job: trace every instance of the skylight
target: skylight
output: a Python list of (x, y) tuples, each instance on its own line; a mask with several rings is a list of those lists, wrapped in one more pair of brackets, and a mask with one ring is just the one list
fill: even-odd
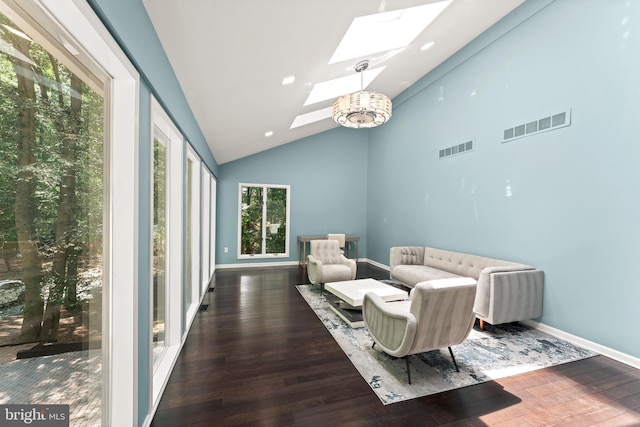
[[(315, 84), (304, 104), (306, 106), (329, 99), (335, 98), (345, 94), (354, 92), (361, 89), (361, 75), (358, 73), (353, 73), (347, 76)], [(368, 70), (363, 75), (363, 88), (366, 89), (369, 84), (384, 70), (385, 66)]]
[(332, 107), (327, 107), (327, 108), (296, 116), (296, 117), (290, 127), (291, 129), (331, 117), (332, 113)]
[(330, 60), (329, 64), (335, 63), (407, 46), (412, 43), (415, 38), (450, 4), (452, 0), (446, 0), (435, 3), (404, 9), (354, 18), (346, 33)]

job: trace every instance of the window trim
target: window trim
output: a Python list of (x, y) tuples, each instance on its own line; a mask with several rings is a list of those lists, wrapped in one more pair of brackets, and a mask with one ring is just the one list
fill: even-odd
[[(184, 140), (177, 128), (157, 100), (152, 95), (151, 100), (152, 123), (151, 140), (151, 150), (149, 154), (153, 159), (153, 143), (156, 129), (168, 138), (167, 145), (167, 236), (167, 257), (166, 272), (167, 304), (165, 318), (165, 349), (157, 363), (153, 364), (153, 352), (148, 352), (151, 374), (152, 389), (151, 404), (156, 407), (181, 347), (183, 318), (182, 312), (183, 302), (183, 278), (182, 274), (183, 264), (183, 189), (184, 177), (183, 168)], [(150, 298), (149, 326), (153, 321), (153, 299)], [(148, 337), (150, 348), (153, 348), (152, 342), (153, 338), (151, 330)], [(151, 170), (151, 181), (153, 186), (153, 170)], [(153, 281), (153, 275), (151, 270), (149, 279)], [(149, 217), (150, 227), (154, 221)], [(149, 214), (153, 215), (153, 208)], [(152, 241), (149, 247), (153, 248)], [(151, 292), (153, 287), (151, 283)]]
[(209, 250), (209, 263), (208, 280), (209, 282), (215, 271), (216, 247), (216, 217), (217, 195), (217, 178), (211, 173), (209, 173), (210, 179), (210, 204), (209, 213), (210, 229), (207, 236), (210, 249)]
[[(185, 237), (185, 269), (191, 269), (191, 304), (185, 307), (185, 321), (186, 325), (190, 325), (196, 313), (200, 300), (201, 291), (200, 282), (202, 257), (201, 250), (201, 234), (200, 230), (201, 218), (201, 206), (202, 202), (201, 191), (201, 160), (189, 143), (187, 143), (186, 156), (186, 166), (190, 161), (192, 162), (191, 179), (192, 189), (188, 188), (189, 180), (187, 175), (189, 172), (189, 168), (185, 166), (185, 177), (187, 177), (185, 184), (185, 204), (188, 208), (189, 199), (188, 196), (190, 190), (192, 195), (191, 218), (185, 218), (185, 236), (188, 237), (186, 225), (187, 221), (191, 221), (191, 248), (193, 264), (189, 265), (187, 262), (187, 245), (188, 241)], [(186, 296), (187, 278), (185, 274), (185, 298)], [(188, 327), (185, 327), (184, 334), (188, 333)], [(185, 217), (189, 211), (185, 210)]]
[(211, 220), (211, 192), (210, 194), (211, 181), (210, 174), (203, 162), (201, 170), (202, 184), (202, 203), (201, 207), (202, 213), (202, 223), (201, 232), (202, 236), (201, 247), (202, 274), (201, 279), (201, 287), (203, 295), (207, 292), (209, 284), (210, 278), (209, 274), (211, 270), (210, 261), (210, 253), (212, 245), (210, 240), (211, 230), (214, 225)]
[[(238, 192), (238, 230), (237, 253), (238, 259), (274, 258), (288, 258), (290, 250), (289, 248), (290, 234), (290, 209), (291, 185), (266, 184), (244, 183), (239, 183)], [(267, 190), (271, 188), (286, 189), (286, 215), (285, 238), (285, 249), (284, 253), (272, 254), (265, 253), (266, 245), (265, 247), (266, 229), (265, 225), (266, 219), (264, 213), (266, 209), (266, 203), (263, 207), (262, 248), (262, 253), (258, 254), (242, 254), (242, 187), (258, 187), (263, 188), (263, 197), (266, 197)]]

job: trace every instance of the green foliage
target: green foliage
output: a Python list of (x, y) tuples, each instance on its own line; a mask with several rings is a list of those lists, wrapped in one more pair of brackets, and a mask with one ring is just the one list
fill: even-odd
[[(12, 47), (16, 36), (8, 28), (19, 30), (5, 15), (0, 14), (0, 36), (5, 47), (0, 53), (0, 232), (9, 247), (17, 248), (15, 208), (17, 203), (28, 203), (35, 206), (34, 224), (36, 244), (43, 260), (41, 277), (50, 279), (51, 259), (56, 253), (64, 252), (77, 261), (80, 269), (87, 269), (101, 262), (103, 219), (104, 102), (101, 95), (84, 83), (77, 89), (72, 89), (74, 76), (71, 71), (35, 42), (30, 42), (27, 54), (22, 54)], [(36, 90), (35, 99), (29, 99), (35, 110), (34, 128), (36, 137), (33, 164), (27, 166), (35, 175), (35, 193), (31, 195), (15, 194), (20, 168), (18, 164), (19, 103), (24, 100), (18, 92), (18, 76), (28, 77), (34, 81)], [(61, 230), (55, 227), (60, 217), (59, 208), (65, 175), (73, 176), (71, 192), (71, 218), (64, 230), (64, 237), (56, 234)], [(80, 279), (73, 274), (64, 279), (64, 285), (73, 288)], [(71, 99), (82, 100), (74, 110)], [(41, 287), (45, 288), (48, 279), (42, 279)], [(71, 151), (64, 152), (65, 140)], [(14, 257), (20, 259), (20, 254), (15, 252)], [(20, 274), (15, 271), (4, 274)]]
[(242, 221), (241, 254), (261, 254), (262, 228), (262, 210), (263, 196), (261, 187), (243, 187), (242, 192)]
[(268, 188), (267, 207), (267, 224), (279, 224), (276, 233), (271, 232), (274, 230), (269, 230), (267, 234), (266, 247), (266, 253), (285, 253), (286, 223), (286, 196), (287, 190), (283, 188)]
[[(263, 205), (264, 201), (263, 192), (263, 187), (242, 187), (242, 231), (241, 235), (242, 247), (242, 254), (262, 254), (263, 216)], [(283, 188), (266, 187), (266, 228), (265, 254), (279, 254), (285, 252), (286, 228), (286, 213), (287, 189)]]

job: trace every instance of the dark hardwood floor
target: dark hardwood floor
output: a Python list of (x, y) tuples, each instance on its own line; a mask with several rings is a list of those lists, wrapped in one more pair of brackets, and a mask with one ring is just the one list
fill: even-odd
[[(466, 426), (640, 426), (640, 371), (602, 356), (395, 404), (383, 405), (297, 291), (295, 285), (307, 280), (298, 266), (242, 269), (219, 269), (215, 274), (215, 291), (207, 294), (202, 304), (209, 304), (208, 310), (197, 314), (153, 420), (153, 427), (170, 426), (436, 426), (443, 425)], [(358, 267), (358, 277), (388, 278), (387, 271), (362, 263)]]

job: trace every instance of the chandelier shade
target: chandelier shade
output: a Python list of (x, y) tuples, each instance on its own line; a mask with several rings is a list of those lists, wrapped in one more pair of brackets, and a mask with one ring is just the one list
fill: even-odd
[(392, 104), (390, 99), (385, 95), (376, 92), (361, 91), (343, 95), (334, 101), (332, 109), (332, 116), (335, 122), (342, 126), (354, 128), (368, 128), (377, 126), (383, 124), (391, 118), (392, 112)]
[(368, 66), (368, 61), (363, 61), (355, 65), (355, 70), (361, 74), (361, 90), (359, 91), (344, 95), (336, 99), (332, 106), (332, 116), (334, 121), (339, 125), (352, 128), (369, 128), (381, 125), (389, 120), (392, 115), (392, 102), (386, 95), (376, 92), (364, 91), (362, 87), (362, 73)]

